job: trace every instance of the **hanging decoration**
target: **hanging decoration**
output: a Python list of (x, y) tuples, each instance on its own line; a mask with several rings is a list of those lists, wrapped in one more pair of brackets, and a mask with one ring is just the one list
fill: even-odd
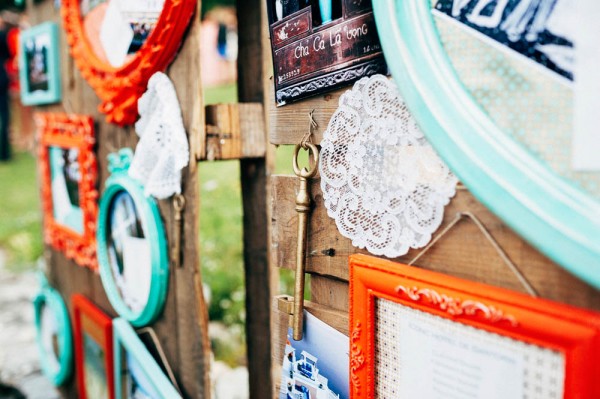
[(183, 123), (180, 107), (174, 87), (168, 76), (158, 71), (150, 78), (147, 91), (138, 101), (138, 110), (141, 118), (135, 123), (135, 129), (140, 139), (129, 169), (129, 175), (133, 178), (139, 180), (144, 186), (144, 194), (159, 199), (164, 199), (181, 192), (181, 170), (189, 163), (189, 148), (185, 129)]
[(395, 83), (381, 74), (359, 80), (353, 88), (341, 97), (338, 110), (333, 115), (323, 138), (320, 163), (321, 187), (328, 215), (334, 219), (341, 234), (351, 239), (354, 246), (365, 248), (373, 254), (396, 257), (406, 254), (410, 248), (421, 248), (430, 241), (432, 233), (439, 227), (443, 218), (444, 207), (454, 195), (457, 179), (440, 159), (425, 138), (400, 96)]

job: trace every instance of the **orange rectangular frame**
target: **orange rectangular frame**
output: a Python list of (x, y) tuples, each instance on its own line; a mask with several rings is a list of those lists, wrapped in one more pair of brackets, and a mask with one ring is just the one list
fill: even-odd
[(561, 352), (565, 360), (564, 398), (600, 398), (600, 364), (597, 360), (600, 355), (600, 314), (498, 288), (453, 277), (365, 255), (352, 255), (350, 259), (350, 318), (351, 346), (350, 362), (351, 398), (375, 398), (375, 301), (379, 298), (483, 330)]
[[(97, 176), (98, 174), (96, 156), (94, 152), (95, 142), (94, 122), (90, 116), (56, 113), (37, 113), (35, 117), (38, 130), (39, 144), (39, 170), (41, 189), (42, 204), (44, 215), (44, 241), (80, 265), (96, 270), (97, 266), (96, 247), (96, 221), (98, 210)], [(80, 201), (83, 217), (83, 235), (56, 221), (54, 217), (52, 197), (51, 169), (49, 163), (49, 146), (57, 146), (65, 148), (77, 148), (79, 152), (78, 160), (81, 170), (81, 179), (79, 183)]]

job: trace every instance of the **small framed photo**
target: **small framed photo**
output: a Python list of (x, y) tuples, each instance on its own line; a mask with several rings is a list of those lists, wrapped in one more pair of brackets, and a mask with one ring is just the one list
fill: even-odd
[(113, 325), (111, 318), (105, 314), (95, 305), (85, 297), (76, 293), (72, 298), (74, 317), (74, 327), (76, 371), (79, 399), (114, 399)]
[(548, 399), (587, 398), (600, 398), (600, 368), (597, 359), (600, 354), (600, 314), (498, 288), (364, 255), (352, 255), (350, 259), (350, 360), (351, 398), (397, 397), (420, 398), (466, 398), (489, 399), (539, 397)]
[(153, 399), (170, 398), (174, 399), (181, 398), (181, 396), (161, 367), (153, 357), (128, 321), (122, 318), (116, 318), (114, 322), (114, 347), (116, 399), (131, 399), (144, 398)]
[(21, 32), (20, 37), (20, 49), (19, 60), (21, 95), (21, 100), (24, 105), (38, 105), (54, 103), (61, 101), (61, 89), (59, 55), (58, 26), (52, 22), (46, 22)]
[(97, 236), (99, 269), (102, 282), (110, 302), (117, 313), (136, 327), (142, 327), (151, 323), (161, 314), (167, 295), (169, 267), (167, 243), (163, 225), (156, 201), (144, 195), (143, 185), (129, 176), (128, 171), (133, 154), (131, 150), (127, 148), (109, 155), (109, 168), (111, 175), (106, 181), (99, 208)]
[(68, 309), (59, 292), (50, 286), (45, 277), (41, 274), (41, 290), (35, 297), (33, 301), (36, 333), (36, 339), (42, 371), (47, 378), (56, 386), (60, 386), (68, 380), (73, 370), (72, 332)]
[(96, 220), (98, 211), (97, 164), (94, 151), (95, 139), (93, 119), (88, 116), (44, 113), (36, 115), (39, 137), (39, 163), (42, 194), (42, 204), (44, 212), (44, 236), (46, 242), (80, 265), (93, 269), (97, 269), (96, 246)]

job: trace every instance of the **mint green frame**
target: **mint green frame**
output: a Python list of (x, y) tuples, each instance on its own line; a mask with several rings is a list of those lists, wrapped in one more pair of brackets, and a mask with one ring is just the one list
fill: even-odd
[(553, 260), (580, 278), (600, 289), (600, 202), (563, 179), (501, 130), (475, 101), (459, 79), (443, 47), (432, 16), (430, 0), (375, 0), (373, 4), (376, 22), (386, 61), (409, 108), (432, 145), (453, 171), (477, 198), (524, 238)]
[[(57, 387), (63, 385), (71, 376), (73, 369), (73, 339), (69, 314), (67, 307), (59, 292), (50, 286), (43, 274), (40, 274), (41, 291), (33, 298), (34, 314), (34, 318), (36, 333), (36, 340), (43, 374)], [(42, 341), (41, 330), (41, 313), (43, 306), (48, 306), (55, 315), (58, 324), (59, 368), (56, 372), (51, 368), (47, 354)]]
[[(129, 148), (120, 150), (118, 154), (109, 154), (109, 170), (112, 174), (106, 181), (104, 192), (100, 201), (97, 228), (97, 253), (101, 280), (110, 302), (117, 313), (136, 327), (140, 327), (150, 324), (155, 321), (162, 311), (167, 296), (169, 272), (169, 264), (166, 239), (158, 207), (154, 199), (144, 196), (143, 187), (139, 182), (129, 177), (128, 170), (133, 154)], [(137, 312), (132, 311), (125, 303), (121, 297), (113, 277), (108, 257), (106, 234), (109, 217), (109, 209), (114, 196), (121, 191), (126, 191), (132, 198), (140, 217), (145, 237), (151, 244), (151, 279), (149, 296), (145, 307)]]
[(158, 393), (160, 393), (162, 398), (177, 399), (181, 399), (181, 395), (174, 387), (169, 379), (163, 372), (142, 342), (130, 324), (124, 318), (118, 318), (113, 321), (113, 337), (114, 363), (115, 399), (126, 399), (121, 396), (122, 391), (121, 368), (123, 364), (122, 349), (124, 349), (135, 357), (144, 372)]
[[(58, 27), (56, 23), (50, 22), (46, 22), (21, 32), (19, 38), (19, 69), (20, 91), (21, 100), (24, 105), (37, 105), (54, 103), (61, 101), (61, 90), (60, 57), (58, 33)], [(49, 77), (48, 82), (48, 90), (44, 92), (37, 92), (29, 93), (25, 51), (23, 50), (25, 41), (32, 38), (47, 33), (50, 37), (50, 45), (48, 49), (48, 73)]]

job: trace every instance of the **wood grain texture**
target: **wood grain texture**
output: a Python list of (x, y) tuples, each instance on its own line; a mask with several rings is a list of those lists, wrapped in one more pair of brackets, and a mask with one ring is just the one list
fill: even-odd
[[(541, 297), (587, 308), (600, 310), (600, 296), (595, 289), (573, 276), (541, 254), (524, 241), (482, 205), (466, 189), (459, 189), (455, 197), (446, 209), (442, 225), (438, 231), (453, 220), (458, 212), (470, 211), (479, 219), (530, 282)], [(420, 267), (521, 292), (526, 292), (516, 277), (504, 263), (477, 227), (467, 219), (461, 221), (417, 262)], [(350, 240), (340, 235), (333, 220), (328, 217), (323, 201), (318, 180), (314, 180), (311, 189), (314, 205), (309, 231), (307, 272), (344, 281), (348, 280), (347, 258), (350, 254), (367, 252), (353, 247)], [(293, 269), (296, 238), (296, 213), (294, 209), (294, 202), (297, 179), (290, 176), (272, 176), (272, 224), (271, 261), (276, 266)], [(396, 259), (400, 262), (409, 263), (421, 250), (411, 250), (407, 255)]]
[[(199, 267), (198, 244), (197, 240), (198, 224), (199, 188), (197, 176), (196, 155), (204, 138), (204, 112), (200, 74), (199, 44), (200, 40), (200, 20), (195, 16), (179, 54), (167, 71), (174, 84), (182, 109), (182, 115), (189, 139), (192, 154), (189, 166), (182, 174), (183, 192), (187, 204), (183, 217), (182, 266), (176, 270), (170, 269), (169, 289), (163, 315), (151, 326), (155, 331), (185, 398), (204, 398), (210, 395), (208, 372), (210, 359), (210, 345), (207, 332), (208, 319), (203, 297)], [(64, 32), (60, 32), (61, 69), (63, 97), (62, 103), (36, 108), (48, 112), (65, 112), (91, 115), (96, 122), (97, 146), (97, 156), (99, 168), (99, 191), (103, 191), (108, 174), (106, 155), (123, 147), (135, 148), (138, 139), (132, 127), (121, 128), (105, 123), (105, 117), (98, 112), (99, 99), (78, 71), (68, 53)], [(74, 293), (81, 293), (88, 297), (110, 316), (116, 316), (107, 298), (98, 275), (71, 262), (61, 254), (46, 248), (45, 253), (50, 283), (57, 288), (71, 309), (70, 297)], [(29, 0), (27, 9), (33, 25), (45, 21), (54, 21), (60, 24), (59, 11), (54, 9), (52, 0), (35, 4)], [(172, 236), (174, 215), (170, 201), (159, 201), (159, 207), (167, 238)], [(61, 389), (61, 394), (67, 398), (78, 398), (75, 382), (71, 382)], [(198, 0), (196, 16), (201, 5)]]
[(265, 157), (266, 142), (264, 116), (262, 103), (235, 103), (233, 104), (219, 104), (206, 106), (206, 119), (207, 129), (205, 149), (206, 151), (199, 160), (205, 159), (210, 161), (219, 160), (250, 158), (261, 158)]
[[(271, 287), (271, 278), (268, 260), (268, 248), (267, 163), (264, 157), (266, 153), (266, 132), (263, 127), (262, 132), (256, 129), (252, 131), (241, 130), (241, 134), (250, 136), (247, 141), (255, 140), (263, 145), (260, 158), (247, 158), (240, 161), (242, 182), (245, 280), (246, 294), (246, 337), (250, 395), (250, 399), (262, 399), (270, 397), (272, 384), (270, 359), (271, 348), (270, 319)], [(263, 65), (262, 54), (261, 31), (264, 0), (238, 0), (237, 7), (239, 44), (238, 65), (238, 95), (240, 103), (252, 102), (263, 103), (263, 93), (262, 71)], [(263, 115), (256, 116), (262, 119)]]

